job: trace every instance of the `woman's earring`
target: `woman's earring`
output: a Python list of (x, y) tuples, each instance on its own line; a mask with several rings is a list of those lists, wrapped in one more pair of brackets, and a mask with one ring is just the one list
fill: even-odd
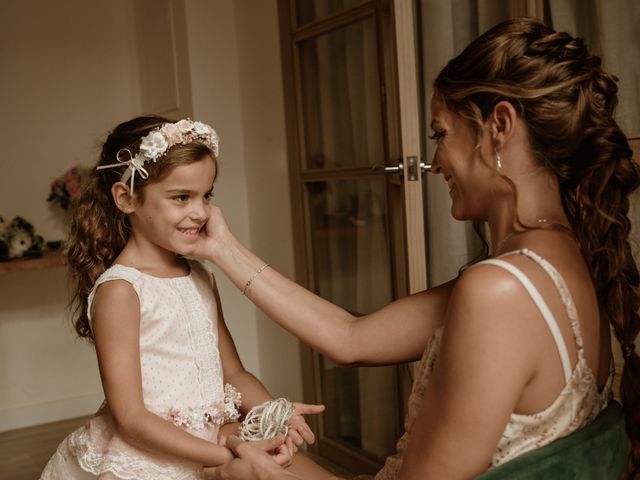
[(493, 150), (495, 151), (496, 161), (496, 165), (498, 170), (502, 169), (502, 166), (501, 159), (500, 155), (497, 150)]

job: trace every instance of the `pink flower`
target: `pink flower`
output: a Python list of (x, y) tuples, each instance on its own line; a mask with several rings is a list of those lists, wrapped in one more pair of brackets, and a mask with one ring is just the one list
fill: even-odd
[(193, 127), (193, 123), (189, 120), (187, 119), (183, 119), (174, 124), (177, 128), (182, 134), (185, 134), (191, 131)]
[(179, 129), (176, 124), (165, 124), (161, 129), (170, 144), (175, 144), (181, 142), (181, 133)]

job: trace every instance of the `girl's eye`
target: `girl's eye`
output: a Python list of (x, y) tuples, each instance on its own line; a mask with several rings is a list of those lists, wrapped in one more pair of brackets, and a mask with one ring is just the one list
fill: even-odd
[(445, 133), (441, 131), (434, 131), (434, 133), (433, 134), (428, 136), (428, 138), (437, 142), (437, 143), (441, 141), (445, 136)]
[(214, 193), (212, 192), (210, 192), (205, 195), (205, 199), (207, 202), (211, 202), (212, 201), (214, 197)]

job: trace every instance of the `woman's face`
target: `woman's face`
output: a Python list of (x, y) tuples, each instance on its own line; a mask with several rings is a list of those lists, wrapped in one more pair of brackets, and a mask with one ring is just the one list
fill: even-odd
[(493, 161), (490, 142), (485, 132), (480, 140), (468, 121), (447, 108), (446, 104), (439, 97), (433, 96), (431, 102), (431, 108), (432, 118), (431, 127), (433, 134), (430, 138), (436, 141), (437, 146), (432, 163), (432, 173), (442, 173), (448, 185), (452, 203), (452, 216), (459, 220), (487, 220), (491, 198), (491, 186), (495, 177), (495, 167), (488, 165)]

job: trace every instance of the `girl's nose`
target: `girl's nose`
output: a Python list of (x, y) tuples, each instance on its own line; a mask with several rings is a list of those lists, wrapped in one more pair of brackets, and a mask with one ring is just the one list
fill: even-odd
[(208, 201), (204, 199), (193, 202), (193, 207), (191, 211), (191, 218), (199, 221), (203, 221), (209, 216), (210, 205)]

